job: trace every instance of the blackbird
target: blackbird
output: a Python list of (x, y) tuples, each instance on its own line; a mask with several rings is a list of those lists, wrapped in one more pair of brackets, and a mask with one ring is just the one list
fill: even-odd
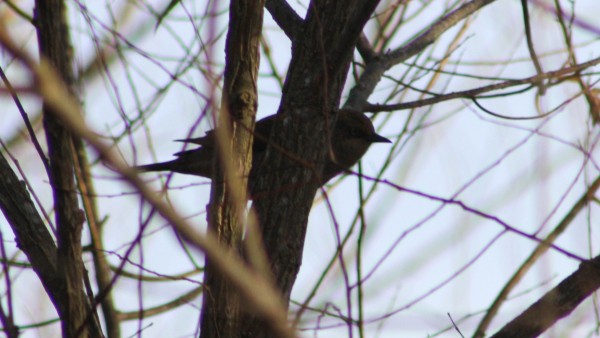
[[(321, 184), (325, 184), (330, 179), (353, 166), (366, 152), (371, 144), (381, 142), (390, 143), (390, 140), (376, 133), (370, 119), (363, 114), (354, 111), (340, 110), (331, 135), (331, 151), (334, 156), (328, 155), (321, 177)], [(145, 172), (166, 171), (194, 175), (211, 178), (213, 167), (213, 154), (216, 147), (214, 130), (209, 130), (204, 137), (176, 140), (182, 142), (196, 144), (202, 147), (184, 151), (174, 154), (177, 158), (171, 161), (139, 166), (135, 169)], [(272, 115), (257, 121), (255, 125), (253, 149), (253, 158), (249, 181), (251, 188), (258, 174), (255, 170), (263, 159), (267, 148), (268, 138), (278, 115)]]

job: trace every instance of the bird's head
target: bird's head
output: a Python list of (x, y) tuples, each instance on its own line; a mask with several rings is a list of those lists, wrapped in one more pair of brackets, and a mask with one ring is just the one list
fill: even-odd
[(333, 161), (341, 167), (347, 169), (356, 164), (366, 152), (372, 143), (390, 143), (390, 140), (376, 133), (373, 125), (370, 119), (362, 113), (343, 110), (339, 112), (332, 136), (331, 141), (331, 146)]

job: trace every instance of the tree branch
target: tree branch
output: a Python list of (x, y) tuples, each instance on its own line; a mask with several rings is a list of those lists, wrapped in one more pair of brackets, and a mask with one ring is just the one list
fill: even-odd
[(266, 0), (265, 5), (266, 8), (269, 12), (274, 20), (289, 38), (293, 41), (301, 27), (303, 23), (302, 19), (289, 5), (286, 1), (282, 0)]
[(554, 324), (560, 319), (568, 315), (582, 302), (600, 287), (600, 255), (591, 260), (582, 262), (578, 270), (564, 280), (521, 314), (496, 333), (492, 338), (522, 338), (537, 337)]
[(405, 61), (415, 55), (421, 52), (435, 41), (444, 33), (456, 24), (468, 16), (496, 0), (474, 0), (467, 3), (440, 19), (426, 31), (412, 40), (404, 46), (386, 54), (379, 55), (374, 57), (367, 63), (363, 72), (355, 86), (351, 89), (348, 100), (343, 107), (363, 111), (368, 99), (386, 71), (395, 65)]
[[(252, 162), (253, 133), (258, 102), (257, 83), (259, 63), (259, 46), (262, 29), (264, 1), (254, 1), (234, 0), (229, 3), (229, 26), (225, 48), (226, 60), (224, 79), (224, 90), (220, 109), (218, 126), (215, 130), (217, 145), (215, 154), (208, 225), (208, 229), (222, 245), (241, 255), (244, 227), (247, 223), (246, 210), (248, 190), (248, 183)], [(242, 307), (240, 295), (233, 282), (224, 276), (211, 258), (207, 256), (205, 265), (204, 284), (205, 290), (203, 300), (201, 320), (201, 338), (239, 337), (242, 324)]]
[(33, 76), (37, 93), (54, 109), (52, 110), (71, 131), (89, 143), (105, 162), (116, 171), (129, 183), (138, 190), (143, 198), (189, 243), (203, 252), (214, 261), (220, 272), (229, 278), (240, 292), (247, 305), (253, 309), (257, 316), (266, 320), (279, 337), (286, 338), (295, 337), (287, 325), (285, 308), (278, 298), (277, 293), (269, 282), (246, 267), (235, 253), (219, 244), (212, 234), (202, 235), (188, 224), (168, 205), (160, 200), (159, 196), (138, 177), (137, 173), (126, 165), (115, 155), (111, 152), (112, 148), (103, 144), (98, 135), (87, 127), (79, 111), (79, 104), (69, 93), (61, 79), (43, 58), (38, 66), (31, 57), (16, 46), (0, 24), (0, 45), (4, 47), (6, 51), (25, 64)]
[(511, 291), (525, 275), (529, 269), (533, 266), (534, 262), (546, 252), (550, 248), (549, 243), (554, 243), (561, 233), (562, 234), (575, 218), (580, 213), (593, 197), (600, 186), (600, 177), (598, 177), (583, 195), (575, 204), (567, 214), (544, 240), (543, 242), (538, 245), (521, 266), (517, 269), (513, 275), (503, 288), (490, 307), (478, 326), (473, 337), (478, 338), (484, 337), (487, 328), (496, 314), (498, 313), (500, 307), (507, 298)]
[[(43, 107), (43, 122), (46, 135), (51, 173), (50, 180), (52, 188), (56, 213), (58, 251), (58, 272), (64, 276), (65, 283), (62, 290), (64, 301), (61, 311), (62, 330), (65, 337), (75, 337), (84, 336), (101, 337), (102, 333), (95, 317), (89, 314), (94, 311), (83, 291), (84, 266), (82, 259), (81, 234), (85, 217), (78, 204), (77, 191), (74, 176), (74, 151), (71, 133), (54, 114), (51, 106), (44, 102)], [(72, 96), (75, 92), (74, 87), (75, 83), (72, 68), (72, 49), (70, 45), (65, 3), (61, 0), (36, 1), (35, 18), (40, 52), (55, 68), (67, 85)]]

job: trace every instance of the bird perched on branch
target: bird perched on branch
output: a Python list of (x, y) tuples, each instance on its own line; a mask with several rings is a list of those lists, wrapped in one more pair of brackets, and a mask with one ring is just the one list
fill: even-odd
[[(372, 143), (384, 142), (389, 143), (388, 139), (376, 133), (370, 119), (361, 113), (344, 110), (340, 110), (331, 135), (330, 145), (333, 156), (328, 155), (321, 177), (321, 183), (325, 184), (330, 179), (353, 166), (366, 152)], [(161, 171), (169, 171), (211, 178), (213, 167), (213, 155), (216, 148), (216, 136), (213, 129), (204, 136), (199, 138), (179, 140), (178, 141), (200, 145), (202, 147), (175, 153), (176, 159), (170, 161), (139, 166), (135, 169), (146, 172)], [(256, 122), (254, 135), (252, 168), (250, 174), (249, 183), (251, 187), (259, 173), (255, 170), (263, 159), (267, 148), (268, 138), (278, 115), (272, 115)]]

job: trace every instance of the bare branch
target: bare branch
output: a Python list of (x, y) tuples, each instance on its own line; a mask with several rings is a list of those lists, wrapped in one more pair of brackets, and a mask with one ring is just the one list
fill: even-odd
[(536, 302), (521, 314), (505, 326), (498, 332), (491, 337), (493, 338), (522, 338), (537, 337), (559, 320), (569, 314), (582, 302), (600, 287), (600, 256), (591, 260), (582, 262), (577, 270)]
[(350, 92), (348, 100), (344, 105), (345, 108), (350, 108), (362, 111), (366, 111), (364, 108), (368, 99), (386, 71), (395, 65), (405, 61), (421, 52), (449, 29), (459, 22), (495, 0), (474, 0), (465, 4), (437, 21), (426, 31), (402, 47), (391, 52), (373, 57), (370, 62), (367, 62), (364, 70), (358, 82)]

